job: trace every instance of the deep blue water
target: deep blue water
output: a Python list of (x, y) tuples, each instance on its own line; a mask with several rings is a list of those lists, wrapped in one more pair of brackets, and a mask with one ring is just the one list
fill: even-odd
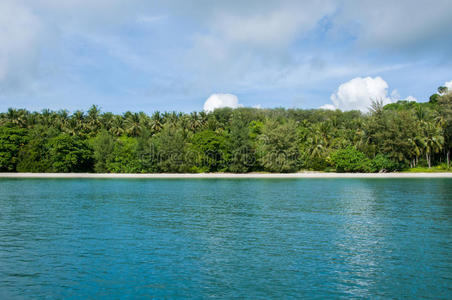
[(452, 298), (452, 179), (192, 179), (182, 180), (94, 179), (0, 179), (0, 299), (149, 298), (319, 298), (357, 297), (374, 298)]

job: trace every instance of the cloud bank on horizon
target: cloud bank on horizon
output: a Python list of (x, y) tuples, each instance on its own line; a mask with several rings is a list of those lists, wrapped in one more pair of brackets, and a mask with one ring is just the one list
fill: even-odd
[(223, 108), (227, 107), (234, 108), (242, 107), (243, 105), (240, 104), (236, 95), (228, 94), (212, 94), (205, 102), (203, 108), (203, 110), (207, 112), (211, 112), (219, 108)]
[(452, 91), (452, 80), (448, 82), (445, 82), (444, 86), (448, 88), (448, 89)]
[(119, 112), (129, 110), (178, 110), (185, 111), (200, 110), (210, 94), (222, 106), (240, 105), (217, 93), (222, 90), (239, 98), (243, 106), (317, 108), (366, 110), (372, 97), (388, 102), (404, 98), (425, 101), (444, 82), (452, 88), (452, 17), (452, 2), (447, 0), (359, 1), (312, 0), (220, 1), (197, 0), (189, 3), (181, 0), (155, 1), (123, 0), (1, 0), (0, 5), (0, 111), (12, 107), (24, 107), (30, 109), (85, 109), (94, 103), (109, 111)]
[(402, 99), (396, 90), (394, 90), (388, 95), (388, 83), (380, 77), (373, 78), (369, 77), (364, 78), (358, 77), (345, 83), (341, 84), (337, 90), (332, 94), (330, 98), (333, 104), (325, 104), (319, 108), (332, 110), (339, 109), (344, 111), (353, 110), (359, 110), (363, 112), (367, 112), (373, 101), (381, 101), (384, 105), (403, 99), (410, 101), (418, 101), (414, 96), (408, 96)]

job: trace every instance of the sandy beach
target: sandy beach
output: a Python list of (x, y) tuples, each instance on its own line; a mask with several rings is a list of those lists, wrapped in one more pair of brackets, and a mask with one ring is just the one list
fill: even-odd
[(87, 173), (0, 173), (0, 178), (128, 178), (157, 179), (167, 179), (171, 178), (178, 179), (190, 178), (194, 179), (213, 178), (271, 178), (341, 178), (452, 178), (452, 172), (446, 173), (333, 173), (311, 172), (301, 172), (299, 173), (248, 173), (244, 174), (224, 173), (198, 173), (194, 174), (190, 173), (179, 174), (173, 173), (134, 174), (109, 174)]

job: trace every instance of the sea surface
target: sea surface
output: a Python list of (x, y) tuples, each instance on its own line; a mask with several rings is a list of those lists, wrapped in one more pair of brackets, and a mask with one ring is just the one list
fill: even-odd
[(452, 299), (452, 179), (54, 179), (0, 179), (0, 299), (51, 299), (232, 298), (264, 299), (309, 298), (413, 298)]

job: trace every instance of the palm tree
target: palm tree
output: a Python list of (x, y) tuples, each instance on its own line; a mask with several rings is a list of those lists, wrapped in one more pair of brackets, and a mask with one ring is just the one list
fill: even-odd
[(21, 109), (17, 110), (12, 108), (9, 108), (6, 114), (6, 121), (20, 127), (27, 127), (27, 119), (28, 111)]
[(308, 142), (308, 154), (310, 158), (322, 158), (326, 153), (327, 152), (328, 140), (325, 139), (325, 136), (320, 133), (319, 126), (315, 126), (310, 136), (307, 140)]
[(85, 125), (85, 116), (83, 111), (77, 110), (71, 117), (70, 119), (72, 131), (79, 132), (84, 130), (86, 126)]
[(444, 138), (441, 132), (441, 128), (437, 127), (434, 125), (430, 123), (426, 123), (426, 125), (424, 128), (424, 136), (425, 152), (428, 165), (429, 168), (431, 168), (431, 154), (433, 153), (437, 153), (441, 151), (444, 144)]
[(77, 135), (79, 131), (78, 124), (77, 120), (73, 117), (71, 117), (68, 121), (67, 125), (64, 131), (70, 135), (72, 136), (76, 136)]
[(423, 150), (426, 146), (424, 139), (420, 136), (416, 136), (412, 138), (409, 138), (409, 143), (411, 144), (413, 155), (415, 156), (413, 160), (410, 162), (410, 166), (415, 168), (418, 163), (419, 156), (421, 155)]
[(111, 129), (112, 123), (114, 119), (115, 115), (113, 113), (109, 112), (108, 112), (101, 115), (100, 114), (99, 121), (102, 128), (108, 131)]
[(155, 111), (151, 118), (151, 130), (155, 133), (156, 133), (160, 132), (163, 126), (163, 119), (159, 111)]
[(192, 112), (190, 115), (190, 124), (189, 126), (191, 131), (195, 132), (200, 128), (202, 127), (201, 119), (197, 112)]
[(41, 111), (40, 118), (41, 119), (40, 121), (42, 125), (47, 126), (51, 126), (53, 122), (53, 112), (48, 109), (44, 109)]
[(100, 126), (99, 115), (100, 117), (100, 110), (98, 106), (94, 105), (93, 104), (89, 110), (88, 109), (86, 120), (87, 127), (89, 128), (90, 132), (92, 132), (96, 133), (98, 130)]
[(31, 113), (30, 112), (27, 116), (27, 122), (26, 120), (27, 125), (27, 129), (28, 127), (29, 129), (38, 124), (39, 120), (39, 113), (35, 112)]
[(205, 111), (201, 111), (199, 114), (199, 116), (200, 122), (202, 127), (205, 127), (207, 124), (208, 119), (208, 115)]
[(370, 106), (369, 110), (371, 114), (372, 115), (377, 116), (377, 117), (382, 115), (384, 106), (383, 101), (382, 99), (378, 100), (372, 100), (371, 106)]
[(424, 108), (424, 106), (417, 104), (415, 107), (415, 114), (418, 120), (422, 122), (422, 121), (426, 121), (427, 117), (427, 112)]
[(151, 127), (151, 119), (147, 114), (143, 112), (139, 112), (138, 115), (139, 115), (140, 123), (143, 128), (150, 129)]
[(69, 114), (67, 110), (60, 110), (55, 114), (54, 123), (53, 125), (61, 131), (65, 130), (66, 126), (67, 127), (69, 120)]
[(115, 115), (111, 122), (110, 133), (114, 135), (115, 136), (121, 136), (124, 132), (124, 120), (121, 116)]
[(179, 117), (179, 114), (178, 114), (174, 111), (170, 112), (167, 112), (163, 113), (163, 117), (165, 121), (165, 123), (169, 123), (170, 125), (174, 127)]
[(132, 114), (128, 114), (124, 122), (125, 130), (128, 135), (133, 136), (135, 137), (140, 135), (143, 129), (140, 118), (140, 115), (137, 113), (130, 113)]

